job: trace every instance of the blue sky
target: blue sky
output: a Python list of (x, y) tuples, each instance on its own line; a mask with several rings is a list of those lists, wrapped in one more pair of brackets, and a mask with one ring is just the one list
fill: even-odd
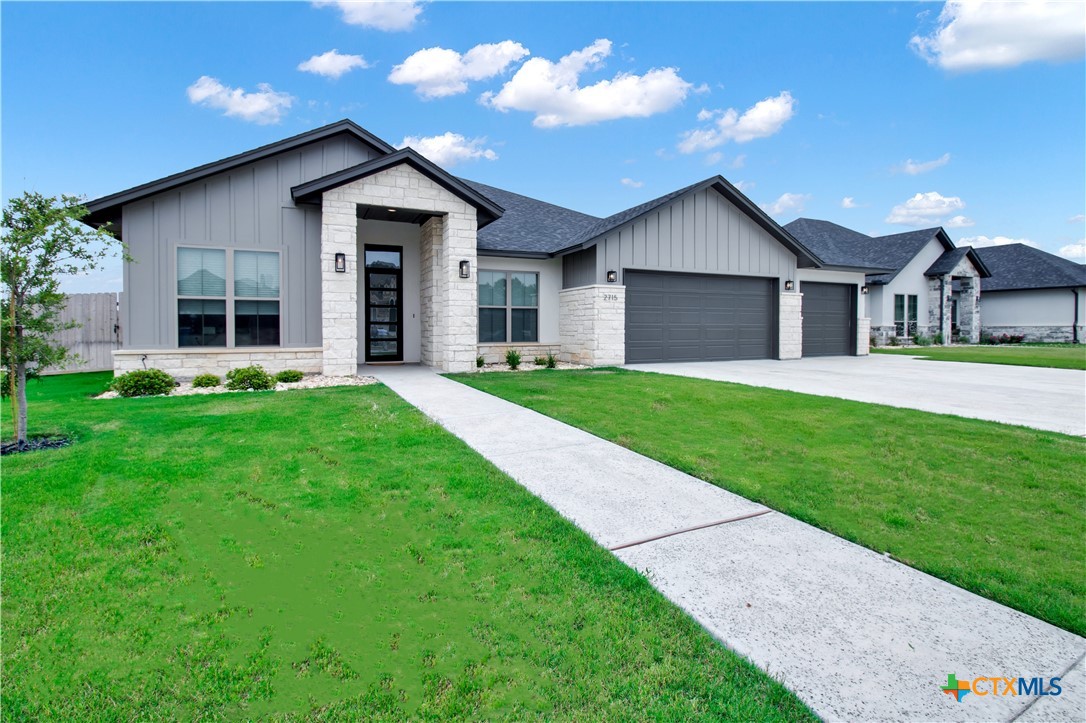
[[(396, 146), (409, 141), (462, 176), (602, 216), (720, 173), (784, 223), (798, 216), (827, 219), (875, 236), (943, 224), (954, 240), (984, 244), (1021, 240), (1081, 261), (1086, 209), (1086, 4), (949, 7), (936, 3), (402, 3), (392, 6), (326, 3), (2, 3), (2, 176), (4, 200), (26, 189), (98, 197), (347, 117)], [(113, 268), (68, 290), (120, 288)]]

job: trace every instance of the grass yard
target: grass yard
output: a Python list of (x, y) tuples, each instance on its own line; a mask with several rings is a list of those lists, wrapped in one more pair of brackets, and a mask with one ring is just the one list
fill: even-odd
[(1082, 635), (1086, 627), (1086, 440), (1006, 425), (782, 391), (626, 370), (459, 375), (457, 380), (571, 424), (770, 507), (893, 557), (911, 566)]
[(808, 720), (813, 716), (790, 692), (720, 645), (637, 575), (464, 445), (383, 387), (98, 401), (87, 398), (105, 388), (109, 374), (52, 377), (30, 386), (32, 432), (68, 432), (78, 439), (72, 447), (3, 458), (3, 720), (90, 720), (507, 718)]
[(902, 348), (882, 347), (871, 349), (872, 353), (889, 354), (901, 354), (920, 357), (928, 360), (982, 363), (1086, 370), (1086, 345), (1060, 344), (1047, 344), (1043, 345), (992, 345), (970, 346), (937, 346)]

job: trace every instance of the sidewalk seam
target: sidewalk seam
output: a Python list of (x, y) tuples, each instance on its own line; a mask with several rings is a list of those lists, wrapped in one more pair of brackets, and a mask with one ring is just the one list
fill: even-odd
[(754, 518), (773, 512), (773, 509), (765, 508), (758, 511), (716, 521), (677, 530), (611, 547), (608, 547), (609, 551), (614, 552), (636, 546), (695, 531)]
[[(1017, 713), (1008, 720), (1008, 723), (1014, 723), (1037, 703), (1042, 699), (1042, 696), (1036, 696), (1031, 700)], [(1084, 652), (1067, 667), (1058, 677), (1063, 678), (1086, 658), (1086, 652)], [(1044, 690), (1050, 690), (1052, 685), (1048, 685)]]

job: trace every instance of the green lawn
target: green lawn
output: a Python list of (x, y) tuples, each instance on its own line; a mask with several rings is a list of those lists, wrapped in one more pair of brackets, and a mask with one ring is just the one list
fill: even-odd
[(1086, 633), (1086, 440), (987, 422), (761, 388), (623, 370), (459, 375), (457, 380), (547, 414), (797, 518), (881, 552), (931, 574), (1079, 634)]
[(875, 353), (912, 355), (931, 360), (982, 363), (1086, 370), (1086, 345), (1056, 344), (1042, 345), (938, 346), (899, 348), (882, 347), (870, 350)]
[(510, 718), (798, 720), (813, 716), (792, 694), (718, 643), (632, 571), (453, 437), (382, 386), (216, 396), (98, 401), (87, 398), (105, 387), (108, 374), (54, 377), (30, 385), (32, 432), (70, 432), (78, 441), (72, 447), (3, 458), (3, 720), (86, 720)]

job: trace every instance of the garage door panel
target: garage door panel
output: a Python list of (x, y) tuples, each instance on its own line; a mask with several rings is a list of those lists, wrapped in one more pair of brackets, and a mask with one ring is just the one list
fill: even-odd
[(630, 271), (625, 274), (627, 289), (626, 325), (627, 362), (716, 360), (768, 358), (773, 355), (777, 330), (775, 314), (775, 281), (763, 278), (636, 272)]
[(855, 285), (808, 282), (803, 282), (800, 287), (803, 294), (802, 309), (803, 344), (802, 349), (803, 356), (849, 355), (853, 353), (855, 330), (855, 313), (853, 304)]

